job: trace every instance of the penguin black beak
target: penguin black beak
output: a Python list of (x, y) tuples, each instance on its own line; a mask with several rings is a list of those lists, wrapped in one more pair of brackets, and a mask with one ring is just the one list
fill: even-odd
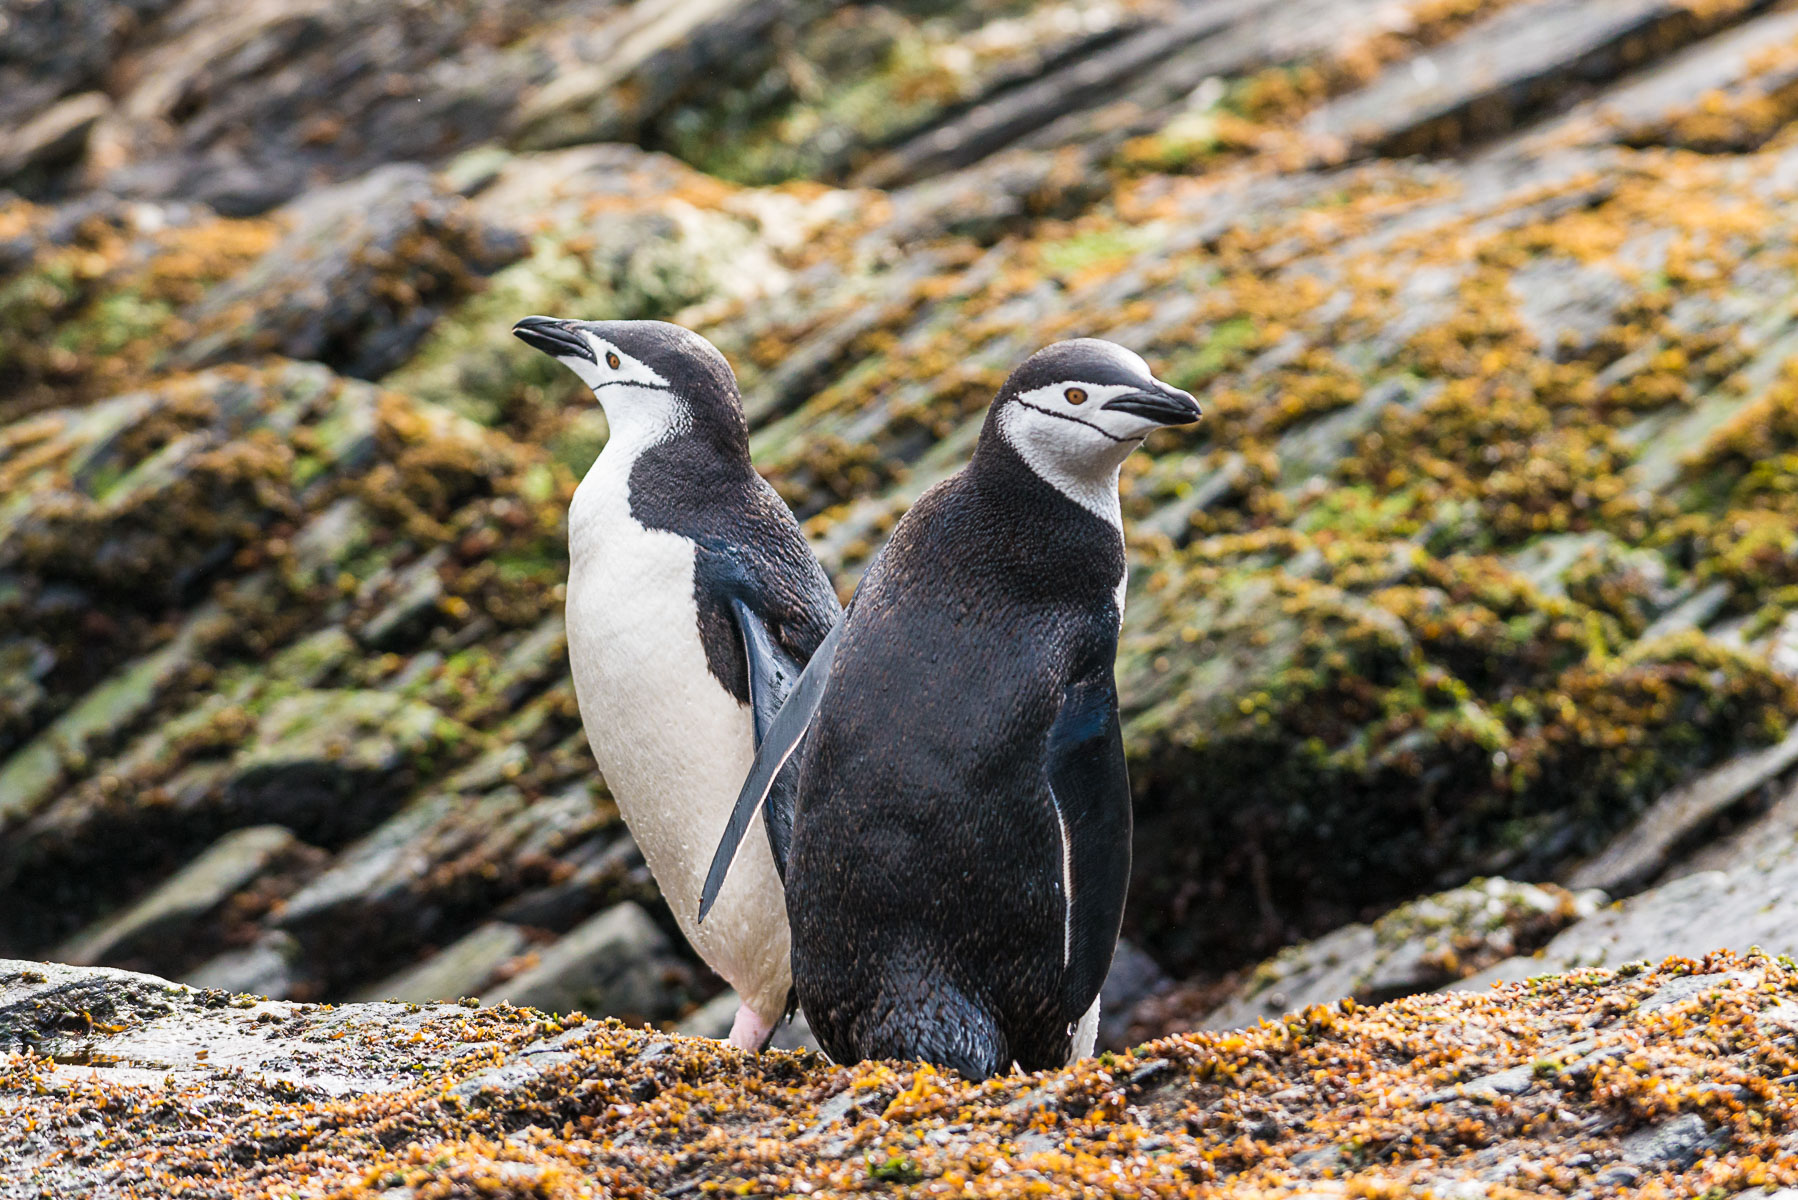
[(1104, 409), (1120, 411), (1166, 425), (1183, 425), (1199, 420), (1202, 415), (1201, 408), (1191, 394), (1157, 381), (1153, 390), (1144, 390), (1119, 396), (1105, 403)]
[(511, 332), (527, 344), (555, 358), (577, 357), (596, 362), (595, 352), (587, 339), (569, 327), (569, 322), (545, 316), (529, 316), (517, 322)]

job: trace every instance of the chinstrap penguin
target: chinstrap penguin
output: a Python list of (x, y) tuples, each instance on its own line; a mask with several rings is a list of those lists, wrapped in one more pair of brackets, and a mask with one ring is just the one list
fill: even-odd
[(701, 956), (742, 998), (730, 1040), (748, 1049), (762, 1047), (791, 1004), (789, 937), (780, 875), (791, 821), (790, 785), (782, 778), (766, 811), (766, 835), (754, 834), (711, 919), (701, 928), (695, 919), (703, 873), (762, 736), (813, 652), (841, 614), (836, 595), (789, 509), (752, 467), (738, 384), (728, 362), (707, 340), (678, 326), (652, 321), (584, 322), (532, 315), (516, 323), (514, 335), (566, 365), (590, 387), (608, 417), (609, 439), (576, 491), (569, 514), (570, 569), (566, 599), (568, 655), (586, 734), (599, 768), (683, 932)]
[(1140, 356), (1108, 342), (1084, 339), (1050, 345), (1019, 366), (995, 398), (969, 466), (925, 494), (900, 522), (769, 732), (740, 796), (737, 816), (754, 810), (789, 757), (801, 764), (786, 885), (797, 996), (823, 1046), (839, 1063), (874, 1058), (927, 1059), (978, 1080), (1013, 1066), (1046, 1069), (1092, 1053), (1100, 988), (1116, 946), (1130, 870), (1131, 807), (1113, 678), (1126, 571), (1117, 482), (1122, 461), (1155, 429), (1199, 419), (1194, 397), (1155, 379)]

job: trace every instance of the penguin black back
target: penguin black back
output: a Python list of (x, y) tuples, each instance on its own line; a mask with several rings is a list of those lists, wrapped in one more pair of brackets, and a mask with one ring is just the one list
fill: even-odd
[(920, 499), (866, 575), (837, 636), (834, 654), (809, 668), (828, 671), (804, 747), (788, 882), (796, 987), (815, 1032), (836, 1059), (927, 1058), (978, 1079), (1017, 1063), (1029, 1069), (1060, 1065), (1076, 1047), (1074, 1026), (1096, 1020), (1096, 996), (1115, 945), (1128, 878), (1130, 812), (1113, 678), (1125, 557), (1116, 511), (1117, 465), (1151, 429), (1198, 416), (1191, 398), (1154, 380), (1139, 358), (1107, 343), (1076, 341), (1042, 351), (1017, 371), (996, 399), (970, 467)]
[[(802, 766), (789, 904), (803, 1002), (828, 1051), (843, 1062), (878, 1053), (944, 1062), (974, 1078), (1020, 1063), (1055, 1066), (1067, 1057), (1066, 1025), (1080, 1016), (1062, 996), (1064, 917), (1059, 868), (1061, 835), (1053, 807), (1041, 802), (1045, 741), (1060, 706), (1063, 679), (1110, 672), (1118, 631), (1112, 593), (1123, 570), (1122, 548), (1106, 527), (1034, 477), (1015, 454), (1003, 454), (926, 497), (862, 584)], [(854, 855), (838, 857), (836, 837), (806, 836), (824, 827), (862, 830)], [(1000, 862), (1018, 847), (1056, 870), (1005, 872)], [(844, 922), (856, 927), (854, 960), (839, 963), (833, 930)], [(876, 990), (887, 1003), (868, 1007), (853, 1000)], [(916, 937), (920, 910), (931, 919), (930, 936)], [(825, 945), (832, 963), (812, 965), (813, 952)], [(1055, 951), (1017, 956), (1020, 943)], [(839, 1011), (848, 1016), (847, 1038), (839, 1034)]]

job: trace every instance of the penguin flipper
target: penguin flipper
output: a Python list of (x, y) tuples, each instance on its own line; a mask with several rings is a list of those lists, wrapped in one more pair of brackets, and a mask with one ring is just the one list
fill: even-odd
[[(698, 917), (702, 922), (716, 900), (752, 820), (773, 791), (779, 776), (796, 750), (815, 715), (827, 683), (843, 622), (839, 620), (819, 645), (809, 663), (767, 727), (750, 770), (721, 837), (702, 890)], [(789, 797), (786, 821), (790, 832), (791, 812)]]
[[(742, 597), (731, 597), (730, 608), (745, 650), (747, 683), (753, 719), (754, 743), (758, 750), (801, 673), (798, 663), (776, 640), (759, 614)], [(779, 772), (767, 798), (764, 822), (778, 876), (784, 882), (791, 833), (796, 782), (792, 771)]]
[(749, 696), (753, 715), (755, 744), (759, 747), (769, 727), (800, 673), (791, 656), (781, 649), (766, 625), (748, 602), (738, 596), (730, 599), (731, 613), (743, 643), (746, 659)]
[(1048, 778), (1053, 797), (1067, 825), (1071, 885), (1068, 900), (1068, 961), (1063, 977), (1063, 999), (1068, 1021), (1076, 1021), (1089, 1009), (1109, 969), (1119, 935), (1131, 866), (1132, 808), (1114, 682), (1109, 666), (1069, 685), (1048, 739)]

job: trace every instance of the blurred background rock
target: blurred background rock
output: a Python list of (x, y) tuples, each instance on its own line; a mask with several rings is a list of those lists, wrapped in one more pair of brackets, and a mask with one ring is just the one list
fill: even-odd
[(844, 595), (907, 503), (966, 459), (991, 393), (1017, 359), (1053, 338), (1097, 334), (1130, 344), (1207, 406), (1201, 427), (1159, 435), (1122, 481), (1133, 568), (1119, 667), (1138, 816), (1134, 893), (1107, 1004), (1107, 1042), (1248, 1019), (1349, 992), (1367, 1000), (1571, 965), (1747, 946), (1798, 947), (1798, 255), (1798, 9), (1748, 0), (970, 0), (637, 0), (35, 1), (0, 13), (0, 955), (116, 965), (270, 997), (501, 997), (721, 1032), (732, 1003), (683, 945), (587, 754), (563, 655), (564, 509), (606, 426), (574, 379), (508, 336), (528, 312), (679, 320), (718, 342), (742, 376), (757, 461), (801, 516)]

